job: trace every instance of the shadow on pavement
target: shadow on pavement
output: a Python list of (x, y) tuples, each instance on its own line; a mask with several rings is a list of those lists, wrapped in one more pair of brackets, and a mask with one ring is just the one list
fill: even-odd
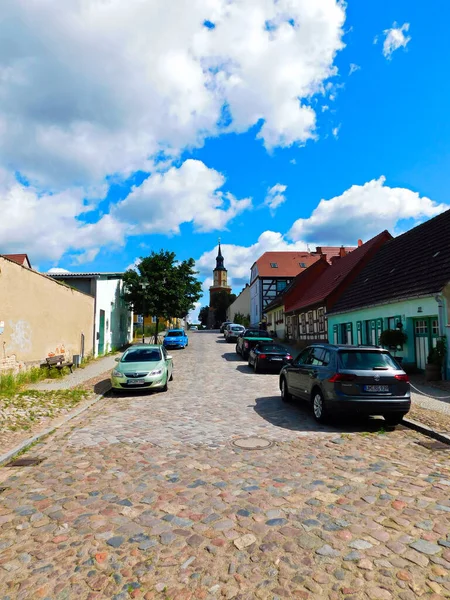
[(227, 352), (229, 353), (224, 353), (222, 356), (225, 360), (233, 362), (242, 362), (243, 360), (241, 357), (234, 352)]
[(105, 394), (105, 395), (110, 392), (111, 387), (111, 383), (109, 377), (108, 378), (98, 382), (94, 385), (93, 390), (96, 394)]
[(241, 364), (243, 365), (238, 365), (236, 368), (236, 370), (246, 375), (254, 375), (254, 371), (253, 368), (249, 367), (248, 364)]
[(256, 398), (254, 409), (257, 414), (272, 425), (294, 431), (307, 431), (336, 432), (344, 433), (365, 432), (374, 433), (388, 430), (385, 420), (367, 417), (345, 417), (331, 416), (329, 423), (323, 425), (316, 422), (312, 414), (310, 405), (305, 401), (299, 400), (295, 400), (291, 403), (283, 403), (279, 396)]

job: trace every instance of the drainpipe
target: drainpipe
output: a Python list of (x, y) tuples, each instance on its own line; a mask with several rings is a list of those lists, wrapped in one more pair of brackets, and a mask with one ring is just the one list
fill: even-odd
[[(446, 337), (446, 320), (445, 301), (442, 295), (439, 294), (434, 297), (438, 305), (438, 328), (440, 337)], [(446, 361), (444, 365), (443, 372), (443, 378), (447, 380), (448, 362), (448, 352), (447, 354)]]

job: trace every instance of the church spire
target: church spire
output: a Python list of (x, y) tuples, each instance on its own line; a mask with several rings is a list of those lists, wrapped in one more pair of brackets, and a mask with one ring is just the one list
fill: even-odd
[(224, 259), (221, 250), (221, 241), (219, 237), (218, 254), (216, 258), (216, 266), (215, 271), (226, 271), (225, 267), (224, 266)]

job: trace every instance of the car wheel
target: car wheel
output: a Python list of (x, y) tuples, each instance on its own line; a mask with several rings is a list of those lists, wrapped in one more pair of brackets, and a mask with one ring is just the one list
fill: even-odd
[(320, 424), (326, 421), (327, 414), (325, 402), (322, 393), (317, 388), (313, 393), (312, 399), (313, 407), (313, 411), (314, 417)]
[(240, 354), (239, 348), (237, 344), (235, 350), (238, 355)]
[(170, 376), (169, 381), (173, 381), (173, 370)]
[(386, 422), (388, 426), (394, 427), (398, 425), (402, 422), (404, 415), (402, 414), (393, 413), (390, 413), (383, 415)]
[(284, 376), (281, 381), (281, 387), (280, 385), (281, 391), (281, 398), (283, 402), (291, 402), (293, 398), (289, 391), (286, 379)]
[(254, 369), (255, 373), (260, 373), (261, 371), (261, 369), (258, 363), (258, 361), (256, 358), (254, 364)]

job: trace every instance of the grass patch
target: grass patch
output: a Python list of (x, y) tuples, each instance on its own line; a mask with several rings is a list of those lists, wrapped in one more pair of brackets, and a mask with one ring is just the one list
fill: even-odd
[(52, 369), (36, 367), (18, 374), (8, 373), (0, 374), (0, 396), (10, 396), (16, 394), (24, 389), (26, 386), (34, 384), (46, 379), (60, 379), (71, 371), (66, 367), (59, 369), (52, 368)]
[(0, 430), (9, 432), (26, 431), (30, 429), (35, 424), (46, 418), (53, 418), (63, 411), (69, 411), (91, 394), (86, 390), (78, 389), (67, 390), (47, 391), (43, 392), (35, 390), (22, 391), (12, 395), (0, 395)]

